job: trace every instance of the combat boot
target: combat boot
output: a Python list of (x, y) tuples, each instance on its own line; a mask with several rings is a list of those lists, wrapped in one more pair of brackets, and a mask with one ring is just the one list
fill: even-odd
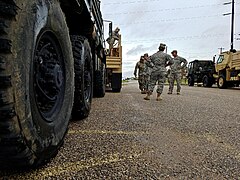
[(177, 95), (180, 95), (180, 92), (177, 92)]
[(147, 94), (147, 92), (145, 91), (141, 91), (141, 94)]
[(170, 95), (173, 93), (170, 91), (167, 93)]
[(152, 94), (148, 93), (147, 92), (147, 96), (143, 99), (146, 100), (150, 100), (150, 95)]
[(157, 101), (161, 101), (162, 100), (161, 95), (160, 93), (157, 93), (157, 98), (156, 99)]

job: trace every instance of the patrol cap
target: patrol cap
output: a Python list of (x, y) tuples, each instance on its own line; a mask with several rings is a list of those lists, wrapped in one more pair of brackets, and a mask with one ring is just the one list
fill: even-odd
[(144, 56), (148, 56), (148, 53), (145, 53)]
[(160, 44), (159, 48), (166, 48), (166, 44), (160, 43)]
[(176, 53), (177, 55), (178, 51), (176, 50), (174, 50), (170, 53), (174, 54), (172, 53)]

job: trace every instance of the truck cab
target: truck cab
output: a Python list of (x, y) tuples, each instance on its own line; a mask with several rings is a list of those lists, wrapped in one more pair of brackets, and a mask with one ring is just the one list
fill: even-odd
[(215, 66), (218, 77), (218, 87), (222, 89), (224, 88), (236, 86), (239, 86), (240, 82), (240, 51), (235, 51), (227, 51), (220, 54), (216, 64)]
[(188, 74), (187, 72), (188, 84), (190, 86), (194, 86), (194, 83), (203, 83), (203, 86), (206, 87), (211, 87), (215, 82), (214, 74), (215, 72), (215, 66), (213, 61), (209, 60), (195, 60), (191, 62), (190, 62), (188, 66)]

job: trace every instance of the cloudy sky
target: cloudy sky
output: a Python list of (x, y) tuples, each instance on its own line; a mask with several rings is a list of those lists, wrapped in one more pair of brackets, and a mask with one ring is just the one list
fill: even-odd
[[(179, 50), (179, 55), (184, 57), (189, 61), (196, 59), (212, 59), (213, 55), (220, 53), (218, 48), (223, 47), (225, 51), (230, 49), (230, 24), (231, 16), (223, 16), (223, 14), (231, 12), (231, 5), (223, 5), (223, 3), (231, 1), (232, 0), (166, 0), (107, 0), (102, 0), (101, 2), (103, 17), (104, 19), (113, 21), (113, 25), (114, 27), (118, 26), (121, 30), (123, 51), (123, 77), (132, 77), (134, 67), (140, 56), (147, 52), (151, 55), (157, 51), (160, 42), (166, 43), (168, 47), (168, 52), (174, 49)], [(240, 49), (240, 40), (236, 40), (240, 37), (240, 0), (235, 0), (235, 18), (237, 23), (235, 23), (235, 49)], [(107, 33), (107, 23), (105, 27)]]

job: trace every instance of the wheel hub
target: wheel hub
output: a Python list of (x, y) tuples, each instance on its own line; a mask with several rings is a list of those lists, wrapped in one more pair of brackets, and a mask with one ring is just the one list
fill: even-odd
[(51, 117), (58, 112), (61, 108), (61, 104), (62, 104), (65, 86), (65, 82), (64, 63), (60, 46), (57, 41), (51, 33), (45, 33), (40, 37), (36, 47), (34, 60), (33, 64), (34, 68), (34, 80), (33, 80), (35, 99), (40, 113), (46, 121), (50, 121)]
[(224, 83), (223, 77), (222, 79), (220, 76), (219, 80), (219, 84), (221, 88), (222, 87)]

